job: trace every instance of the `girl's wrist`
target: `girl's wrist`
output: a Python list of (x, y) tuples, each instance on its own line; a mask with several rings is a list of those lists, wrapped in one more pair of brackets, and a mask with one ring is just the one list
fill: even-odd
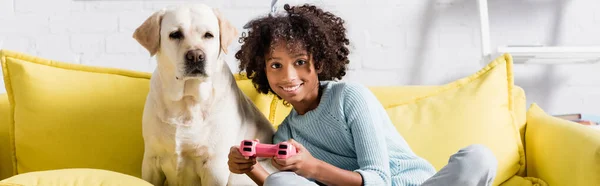
[(246, 173), (247, 174), (251, 174), (256, 175), (257, 173), (261, 173), (262, 171), (266, 171), (259, 163), (255, 163), (257, 164), (253, 165), (251, 170)]
[(342, 169), (323, 161), (317, 159), (314, 165), (314, 171), (312, 177), (309, 179), (313, 179), (327, 185), (361, 185), (363, 180), (361, 175), (359, 173)]
[(246, 175), (252, 179), (257, 185), (263, 185), (264, 181), (265, 181), (269, 174), (261, 165), (257, 162), (252, 168), (249, 172), (246, 172)]
[(318, 159), (314, 158), (314, 162), (312, 168), (313, 168), (312, 173), (309, 177), (309, 178), (319, 180), (319, 175), (322, 175), (322, 172), (321, 172), (325, 167), (325, 162), (322, 161)]

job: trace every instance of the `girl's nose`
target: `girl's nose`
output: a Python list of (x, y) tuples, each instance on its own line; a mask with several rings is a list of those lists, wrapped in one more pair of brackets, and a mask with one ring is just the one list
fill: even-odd
[(291, 81), (297, 79), (297, 73), (296, 69), (292, 66), (288, 66), (286, 67), (285, 68), (284, 73), (284, 77), (282, 77), (286, 80)]

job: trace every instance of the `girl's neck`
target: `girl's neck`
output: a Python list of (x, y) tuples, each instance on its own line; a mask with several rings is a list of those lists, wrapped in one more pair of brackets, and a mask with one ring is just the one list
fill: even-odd
[(306, 99), (296, 103), (291, 103), (294, 108), (299, 115), (303, 115), (312, 110), (316, 109), (319, 105), (322, 94), (322, 90), (321, 86), (317, 83), (317, 90), (313, 91), (314, 92), (311, 96)]

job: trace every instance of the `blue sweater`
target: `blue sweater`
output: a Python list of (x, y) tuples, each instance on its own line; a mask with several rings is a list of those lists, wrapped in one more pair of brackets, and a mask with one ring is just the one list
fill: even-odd
[(434, 167), (424, 159), (417, 156), (410, 148), (404, 139), (396, 130), (383, 107), (370, 90), (359, 84), (345, 82), (321, 81), (323, 91), (318, 107), (301, 116), (293, 109), (278, 128), (274, 138), (274, 144), (292, 138), (303, 145), (314, 157), (333, 165), (339, 168), (360, 173), (363, 179), (364, 185), (419, 185), (436, 173)]

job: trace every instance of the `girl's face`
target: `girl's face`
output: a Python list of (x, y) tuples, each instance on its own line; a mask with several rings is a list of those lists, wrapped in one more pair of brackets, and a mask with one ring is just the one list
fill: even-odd
[(266, 63), (265, 72), (270, 86), (273, 91), (282, 98), (293, 105), (302, 104), (309, 104), (316, 100), (318, 96), (318, 88), (319, 84), (318, 77), (318, 73), (315, 69), (312, 59), (305, 50), (289, 50), (283, 45), (277, 45), (271, 53), (266, 55)]

